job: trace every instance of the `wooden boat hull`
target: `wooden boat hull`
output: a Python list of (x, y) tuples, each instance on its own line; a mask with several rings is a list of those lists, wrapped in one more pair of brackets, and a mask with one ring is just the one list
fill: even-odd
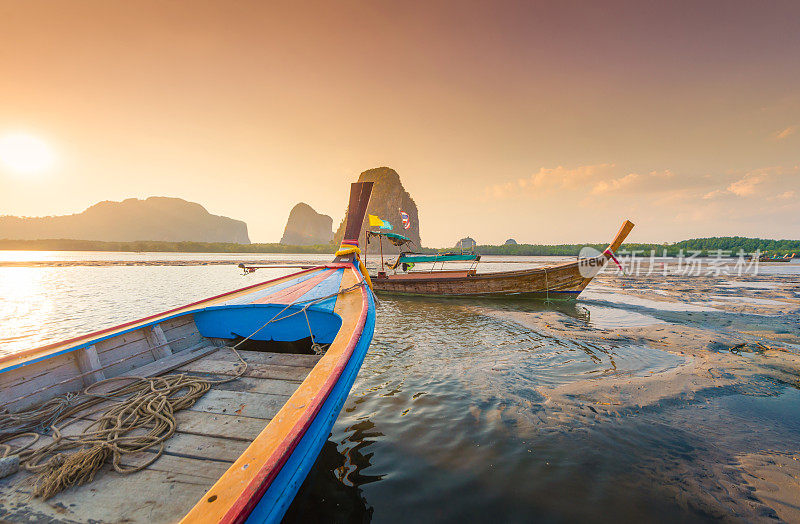
[(634, 226), (626, 220), (615, 238), (604, 253), (596, 257), (546, 267), (505, 272), (477, 273), (473, 271), (450, 271), (416, 272), (405, 274), (373, 276), (372, 280), (375, 291), (381, 294), (394, 295), (444, 297), (468, 297), (567, 300), (576, 298), (585, 288), (596, 274), (619, 247)]
[(528, 270), (490, 273), (481, 274), (477, 273), (456, 276), (440, 275), (436, 273), (421, 273), (410, 275), (394, 275), (383, 278), (373, 277), (373, 285), (377, 293), (396, 295), (448, 297), (448, 296), (494, 298), (543, 299), (575, 299), (591, 280), (582, 276), (579, 271), (578, 262), (561, 265)]

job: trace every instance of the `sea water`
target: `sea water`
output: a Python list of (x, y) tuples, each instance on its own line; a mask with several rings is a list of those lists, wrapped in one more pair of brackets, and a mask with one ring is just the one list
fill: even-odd
[[(286, 516), (287, 521), (463, 522), (598, 521), (655, 521), (787, 518), (788, 510), (753, 487), (752, 462), (777, 452), (782, 457), (800, 454), (800, 391), (796, 382), (771, 376), (762, 358), (727, 354), (724, 343), (710, 343), (703, 351), (735, 360), (737, 367), (717, 372), (742, 375), (718, 387), (699, 376), (688, 391), (670, 392), (671, 381), (704, 355), (689, 352), (676, 333), (704, 333), (708, 336), (758, 338), (792, 351), (798, 340), (798, 277), (795, 268), (773, 268), (763, 276), (717, 279), (598, 277), (577, 302), (557, 303), (382, 297), (379, 302), (374, 340), (346, 404), (321, 455)], [(235, 265), (239, 261), (322, 262), (330, 257), (295, 255), (60, 253), (0, 253), (0, 353), (11, 353), (106, 327), (288, 273), (293, 270), (262, 270), (245, 277)], [(518, 269), (559, 259), (485, 257), (492, 270)], [(596, 393), (628, 387), (628, 394), (605, 402)], [(650, 338), (638, 338), (639, 329)]]

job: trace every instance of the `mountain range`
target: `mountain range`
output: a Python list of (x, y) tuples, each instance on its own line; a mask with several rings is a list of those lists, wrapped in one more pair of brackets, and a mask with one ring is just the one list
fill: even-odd
[(121, 201), (102, 201), (77, 214), (57, 216), (37, 217), (0, 216), (0, 239), (70, 239), (112, 241), (180, 241), (250, 243), (246, 222), (209, 213), (202, 205), (178, 198), (162, 197), (150, 197), (144, 200), (132, 198)]

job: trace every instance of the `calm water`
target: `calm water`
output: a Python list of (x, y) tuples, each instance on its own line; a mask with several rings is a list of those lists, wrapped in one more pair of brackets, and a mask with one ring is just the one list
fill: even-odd
[[(576, 304), (557, 304), (487, 301), (479, 306), (464, 300), (381, 299), (374, 341), (344, 409), (321, 456), (287, 516), (287, 521), (394, 522), (423, 521), (637, 521), (716, 520), (737, 515), (744, 502), (733, 495), (743, 480), (733, 467), (741, 454), (772, 449), (800, 448), (800, 393), (795, 384), (753, 376), (745, 387), (702, 389), (690, 397), (679, 396), (609, 416), (600, 415), (589, 405), (554, 415), (541, 389), (591, 380), (602, 381), (657, 375), (684, 364), (686, 357), (627, 339), (592, 339), (554, 334), (517, 323), (492, 313), (527, 312), (534, 318), (549, 314), (568, 319), (578, 333), (650, 326), (695, 326), (730, 332), (753, 327), (798, 336), (796, 308), (787, 313), (733, 313), (715, 307), (738, 297), (745, 302), (764, 290), (783, 285), (780, 269), (771, 269), (769, 279), (720, 280), (707, 299), (666, 302), (624, 294), (611, 283), (595, 282)], [(108, 326), (292, 271), (274, 270), (244, 277), (233, 265), (192, 266), (0, 267), (0, 352), (12, 352)], [(165, 254), (6, 254), (1, 260), (166, 260)], [(178, 260), (328, 260), (316, 256), (167, 254)], [(488, 260), (495, 269), (516, 268), (548, 259), (496, 259)], [(800, 298), (796, 284), (784, 296)], [(785, 279), (794, 279), (795, 267), (786, 269)], [(759, 517), (770, 518), (768, 509)]]

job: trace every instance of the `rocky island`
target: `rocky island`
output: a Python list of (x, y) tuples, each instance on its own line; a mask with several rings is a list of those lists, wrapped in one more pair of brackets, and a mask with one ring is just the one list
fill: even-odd
[[(413, 249), (421, 246), (418, 210), (416, 204), (411, 196), (405, 189), (397, 172), (389, 167), (380, 167), (361, 172), (357, 182), (373, 181), (374, 185), (367, 213), (388, 221), (394, 226), (391, 232), (400, 234), (409, 237), (414, 243)], [(344, 221), (339, 226), (334, 236), (335, 244), (341, 242), (344, 232)], [(410, 229), (404, 229), (402, 225), (401, 210), (409, 215), (410, 223)], [(398, 253), (398, 248), (384, 241), (384, 253)], [(378, 246), (370, 246), (370, 251), (377, 251)], [(363, 237), (358, 240), (363, 247), (364, 241)]]
[(312, 207), (302, 202), (295, 205), (291, 211), (282, 237), (280, 243), (286, 245), (314, 245), (331, 243), (332, 235), (332, 226), (333, 222), (331, 217), (323, 214), (317, 213)]

